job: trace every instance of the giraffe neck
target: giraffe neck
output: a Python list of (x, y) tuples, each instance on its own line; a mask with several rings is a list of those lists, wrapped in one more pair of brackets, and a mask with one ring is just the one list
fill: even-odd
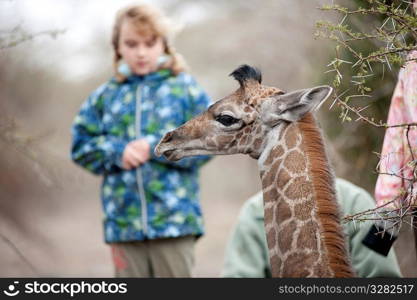
[(334, 180), (330, 170), (321, 136), (319, 131), (311, 114), (307, 114), (303, 119), (296, 123), (277, 128), (268, 135), (267, 145), (259, 160), (264, 198), (265, 220), (265, 227), (270, 257), (271, 267), (273, 277), (352, 277), (353, 273), (350, 266), (340, 222), (334, 187)]

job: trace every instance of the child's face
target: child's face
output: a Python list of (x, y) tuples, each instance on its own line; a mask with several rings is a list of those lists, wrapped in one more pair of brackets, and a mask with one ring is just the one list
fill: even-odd
[(158, 58), (164, 53), (164, 45), (161, 37), (152, 35), (141, 35), (130, 21), (124, 21), (121, 26), (120, 32), (119, 47), (118, 51), (130, 68), (133, 73), (139, 75), (145, 75), (156, 70), (158, 66)]

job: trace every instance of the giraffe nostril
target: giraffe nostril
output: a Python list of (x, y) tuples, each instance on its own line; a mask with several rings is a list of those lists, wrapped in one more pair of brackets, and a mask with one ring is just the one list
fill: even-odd
[(166, 134), (162, 141), (163, 143), (167, 143), (171, 141), (172, 139), (173, 134), (172, 131), (167, 133)]
[(167, 158), (168, 157), (173, 153), (176, 151), (172, 149), (173, 150), (168, 150), (164, 152), (164, 154)]

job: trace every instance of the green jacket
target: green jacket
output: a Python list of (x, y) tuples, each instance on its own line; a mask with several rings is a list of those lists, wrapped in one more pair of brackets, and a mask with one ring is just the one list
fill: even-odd
[[(225, 259), (222, 276), (227, 277), (270, 277), (270, 270), (268, 250), (264, 228), (264, 217), (262, 193), (258, 193), (247, 201), (242, 208), (239, 218), (226, 250)], [(362, 244), (362, 241), (372, 225), (369, 221), (356, 225), (351, 222), (343, 225), (345, 233), (348, 237), (349, 250), (353, 267), (359, 277), (402, 277), (395, 254), (392, 248), (387, 258), (371, 250)], [(372, 197), (364, 190), (347, 181), (340, 179), (336, 179), (336, 186), (337, 198), (342, 210), (342, 215), (351, 215), (375, 207), (375, 203)]]

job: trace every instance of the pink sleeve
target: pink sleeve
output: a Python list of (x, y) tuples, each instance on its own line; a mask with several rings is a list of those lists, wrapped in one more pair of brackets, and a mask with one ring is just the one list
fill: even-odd
[[(402, 172), (404, 165), (404, 141), (403, 137), (405, 133), (404, 127), (395, 127), (386, 129), (381, 155), (381, 158), (379, 168), (379, 173), (387, 173), (402, 176)], [(400, 194), (404, 187), (403, 179), (397, 176), (380, 174), (377, 180), (375, 190), (375, 197), (378, 207), (394, 199)], [(392, 97), (387, 123), (389, 125), (394, 125), (407, 123), (406, 110), (404, 100), (404, 93), (402, 75), (402, 70), (399, 75), (398, 82)], [(392, 205), (387, 205), (387, 208), (392, 207)]]

